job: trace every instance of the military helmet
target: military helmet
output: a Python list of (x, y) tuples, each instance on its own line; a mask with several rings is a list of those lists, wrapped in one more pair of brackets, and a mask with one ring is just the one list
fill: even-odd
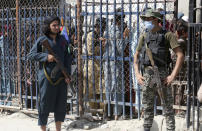
[(145, 14), (144, 14), (139, 17), (143, 20), (145, 20), (145, 18), (153, 17), (159, 19), (159, 20), (163, 20), (163, 18), (162, 14), (159, 14), (161, 13), (157, 11), (152, 9), (147, 9), (149, 10), (146, 10)]

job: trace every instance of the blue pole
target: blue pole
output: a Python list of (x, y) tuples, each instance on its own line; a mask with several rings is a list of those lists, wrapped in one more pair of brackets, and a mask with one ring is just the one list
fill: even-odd
[[(3, 55), (4, 56), (0, 58), (2, 58), (2, 64), (1, 62), (2, 66), (1, 68), (2, 70), (2, 80), (0, 81), (2, 81), (1, 83), (2, 85), (0, 87), (1, 89), (1, 93), (4, 93), (2, 87), (3, 86), (5, 86), (5, 56), (4, 49), (5, 51), (4, 46), (4, 42), (1, 48), (1, 52)], [(2, 10), (2, 23), (1, 21), (2, 25), (2, 36), (3, 34), (2, 38), (3, 43), (4, 41), (4, 25), (3, 27), (4, 23), (4, 7)], [(3, 98), (2, 94), (1, 96), (1, 100)], [(3, 81), (3, 84), (2, 84), (2, 83)]]
[[(11, 39), (12, 47), (12, 51), (11, 55), (13, 56), (13, 62), (12, 60), (13, 65), (12, 66), (13, 70), (12, 68), (13, 74), (13, 78), (14, 76), (15, 77), (14, 72), (15, 72), (15, 63), (14, 65), (15, 61), (15, 56), (16, 56), (14, 52), (14, 29), (12, 28), (14, 28), (13, 24), (14, 26), (13, 22), (13, 18), (11, 14), (11, 32), (12, 36), (11, 34), (12, 38), (11, 37), (12, 41)], [(14, 88), (13, 91), (14, 89), (13, 93), (15, 94), (16, 87), (14, 84)], [(13, 81), (17, 81), (15, 79), (14, 77), (14, 79)]]
[(59, 5), (56, 12), (56, 15), (59, 16)]
[[(30, 9), (30, 11), (29, 11), (29, 17), (31, 18), (29, 20), (30, 20), (30, 26), (29, 26), (29, 35), (32, 36), (32, 24), (31, 24), (31, 21), (32, 21), (32, 8)], [(31, 95), (31, 109), (33, 109), (33, 95), (32, 95), (32, 84), (30, 85), (30, 95)], [(29, 68), (29, 71), (30, 71), (30, 81), (32, 83), (32, 64), (30, 60), (30, 68)], [(29, 46), (32, 47), (32, 42), (31, 42), (31, 39), (29, 40)], [(31, 6), (32, 7), (32, 6)]]
[[(125, 79), (124, 70), (124, 48), (122, 48), (121, 56), (122, 58), (121, 67), (122, 65), (121, 75), (122, 73), (122, 98), (123, 106), (122, 104), (123, 108), (123, 118), (125, 118), (125, 81), (124, 77)], [(121, 42), (124, 43), (125, 41), (123, 37), (124, 27), (124, 17), (123, 19), (124, 11), (123, 13), (124, 9), (124, 0), (122, 0), (121, 3)]]
[[(139, 28), (140, 30), (139, 25), (140, 27), (139, 20), (139, 16), (140, 14), (139, 9), (140, 11), (139, 6), (139, 0), (137, 2), (137, 13), (138, 11), (137, 16), (137, 42), (136, 43), (140, 42), (139, 41), (139, 37), (140, 33)], [(138, 94), (137, 92), (138, 98), (138, 118), (140, 121), (140, 104), (141, 106), (140, 99), (140, 87), (137, 82), (137, 81), (136, 79), (136, 84), (138, 91), (137, 89)]]
[[(77, 110), (77, 115), (79, 115), (79, 107), (78, 98), (79, 100), (78, 93), (78, 60), (79, 59), (75, 58), (76, 60), (76, 64), (77, 66), (76, 71), (77, 75), (76, 79), (77, 91), (75, 92), (77, 92), (76, 96)], [(75, 5), (75, 36), (77, 37), (77, 5)], [(78, 38), (76, 38), (76, 39), (77, 39)]]
[[(133, 117), (133, 113), (132, 110), (133, 112), (132, 108), (133, 110), (132, 95), (132, 81), (131, 83), (132, 79), (131, 73), (132, 69), (131, 71), (131, 65), (133, 65), (131, 61), (131, 53), (132, 55), (131, 50), (131, 44), (129, 44), (129, 77), (130, 81), (129, 79), (130, 83), (130, 116), (131, 120)], [(131, 38), (132, 34), (131, 35), (132, 26), (131, 28), (132, 22), (131, 23), (132, 19), (132, 1), (130, 0), (129, 3), (130, 1), (129, 10), (130, 13), (129, 18), (129, 28), (130, 32), (129, 39), (129, 43), (133, 42), (132, 41), (132, 36)]]
[(93, 16), (92, 25), (93, 25), (92, 30), (93, 34), (92, 32), (92, 57), (93, 55), (92, 60), (92, 73), (93, 73), (92, 77), (93, 83), (92, 82), (93, 86), (93, 98), (95, 102), (96, 100), (96, 95), (95, 80), (95, 74), (94, 70), (95, 72), (94, 65), (94, 43), (95, 45), (94, 41), (95, 37), (94, 32), (95, 34), (94, 30), (95, 32), (94, 26), (95, 22), (94, 18), (95, 20), (95, 0), (93, 0), (92, 8), (93, 12)]
[[(8, 68), (5, 73), (6, 75), (6, 79), (7, 77), (5, 85), (6, 90), (5, 94), (6, 92), (6, 97), (8, 97), (7, 94), (8, 96), (8, 91), (7, 93), (8, 89), (7, 88), (11, 89), (10, 86), (9, 82), (10, 84), (10, 80), (9, 76), (11, 75), (10, 72), (9, 67), (10, 69), (10, 58), (9, 60), (10, 56), (7, 55), (10, 54), (10, 45), (7, 45), (6, 48), (6, 52), (8, 53), (5, 53), (7, 61), (6, 65), (7, 63), (6, 67)], [(9, 32), (9, 19), (8, 12), (8, 8), (6, 8), (6, 14), (7, 18), (6, 21), (7, 29), (6, 30), (8, 34)], [(9, 42), (6, 44), (10, 44), (9, 41), (10, 43), (9, 38), (10, 37), (6, 37), (6, 41)], [(9, 88), (8, 86), (9, 84)], [(4, 104), (6, 104), (5, 102)]]
[(154, 1), (154, 9), (156, 10), (157, 5), (157, 1), (155, 0)]
[[(35, 20), (34, 33), (35, 33), (34, 36), (34, 42), (36, 42), (37, 38), (36, 39), (37, 35), (37, 8), (35, 8)], [(38, 87), (37, 80), (37, 76), (36, 74), (35, 82), (36, 96), (36, 107), (38, 110)], [(38, 72), (38, 68), (36, 68), (37, 67), (37, 63), (35, 61), (35, 65), (34, 63), (35, 67), (35, 73)]]
[(48, 6), (46, 6), (46, 18), (48, 15)]
[[(148, 7), (148, 0), (145, 0), (146, 6), (146, 10)], [(138, 2), (139, 4), (139, 1)]]
[[(114, 48), (115, 48), (113, 54), (114, 52), (114, 61), (115, 65), (114, 70), (114, 74), (111, 75), (115, 75), (114, 76), (115, 79), (111, 81), (114, 81), (114, 83), (117, 83), (116, 76), (116, 39), (113, 40)], [(116, 84), (111, 86), (115, 88), (114, 96), (115, 102), (115, 118), (117, 115), (118, 106), (117, 95), (117, 88)], [(116, 37), (116, 18), (115, 20), (116, 16), (116, 12), (117, 14), (116, 9), (116, 0), (114, 0), (114, 17), (113, 15), (114, 19), (113, 23), (114, 21), (113, 25), (114, 27), (113, 32), (114, 34), (113, 33), (115, 39)], [(110, 68), (112, 68), (111, 66)]]
[(65, 25), (66, 18), (65, 15), (66, 17), (65, 13), (66, 15), (65, 5), (64, 3), (63, 9), (63, 13), (64, 23), (64, 27)]
[[(19, 9), (19, 13), (18, 11), (19, 15), (19, 54), (21, 54), (21, 14), (20, 16), (21, 12), (21, 6)], [(20, 95), (19, 93), (20, 97), (21, 101), (20, 99), (21, 103), (22, 105), (22, 81), (21, 74), (20, 75)], [(21, 59), (21, 55), (19, 55), (19, 62), (20, 66), (19, 70), (20, 70), (19, 72), (21, 73)]]
[(72, 21), (71, 12), (71, 8), (72, 10), (71, 5), (69, 5), (69, 22), (68, 26), (69, 30), (69, 33), (70, 39), (72, 34), (70, 34), (71, 30), (71, 19)]
[(163, 28), (165, 31), (166, 27), (165, 29), (166, 23), (166, 17), (165, 19), (166, 13), (166, 0), (164, 0), (164, 11), (163, 24)]
[[(13, 63), (12, 66), (13, 77), (12, 75), (13, 79), (13, 84), (14, 82), (15, 83), (15, 77), (14, 79), (15, 75), (14, 76), (15, 68), (15, 63), (14, 65), (15, 61), (15, 57), (16, 55), (14, 53), (14, 31), (13, 27), (14, 29), (13, 22), (13, 18), (11, 14), (11, 42), (12, 50), (11, 48), (12, 53), (11, 51), (11, 56), (13, 57), (12, 62)], [(13, 87), (13, 92), (11, 92), (15, 94), (15, 89), (16, 91), (15, 87), (16, 88), (15, 84), (14, 83)]]
[[(100, 41), (100, 101), (103, 102), (103, 95), (102, 80), (102, 64), (103, 66), (102, 59), (102, 41)], [(102, 0), (100, 0), (100, 21), (102, 21), (102, 6), (103, 8), (102, 4)], [(102, 27), (102, 22), (100, 22), (100, 34), (99, 34), (101, 38), (103, 36)]]
[[(111, 82), (110, 80), (109, 82), (109, 39), (108, 41), (109, 37), (109, 13), (108, 15), (109, 11), (108, 13), (109, 9), (108, 4), (108, 0), (106, 0), (106, 13), (107, 11), (106, 20), (106, 37), (107, 40), (106, 43), (107, 41), (106, 46), (107, 51), (106, 49), (107, 57), (107, 75), (105, 75), (104, 78), (106, 76), (107, 78), (107, 84), (108, 86), (110, 81)], [(110, 92), (109, 87), (110, 86), (106, 87), (105, 88), (107, 92), (106, 94), (106, 98), (108, 98), (107, 103), (108, 101), (108, 117), (112, 116), (111, 115), (110, 112), (111, 112), (110, 108), (111, 109), (110, 105), (111, 101), (110, 100), (111, 96), (110, 98), (111, 94), (111, 90)]]
[[(86, 54), (84, 55), (88, 56), (87, 43), (87, 22), (88, 24), (87, 19), (88, 14), (87, 9), (87, 2), (85, 2), (85, 48), (86, 46), (85, 50)], [(85, 60), (86, 64), (85, 62), (86, 66), (86, 81), (85, 79), (86, 85), (86, 94), (84, 95), (86, 95), (85, 99), (86, 97), (86, 101), (89, 101), (89, 92), (88, 77), (88, 59), (86, 56)]]

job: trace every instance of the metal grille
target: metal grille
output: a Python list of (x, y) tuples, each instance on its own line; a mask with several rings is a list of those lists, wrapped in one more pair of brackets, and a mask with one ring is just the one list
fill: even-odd
[[(37, 67), (38, 69), (37, 63), (32, 62), (27, 60), (27, 55), (35, 42), (40, 35), (42, 35), (42, 27), (45, 16), (56, 15), (63, 18), (65, 27), (69, 25), (70, 15), (69, 11), (71, 10), (71, 6), (67, 3), (62, 0), (60, 1), (56, 0), (50, 1), (36, 1), (38, 0), (32, 1), (33, 0), (27, 1), (19, 1), (19, 6), (16, 6), (16, 1), (12, 0), (10, 1), (1, 1), (0, 18), (1, 19), (0, 26), (2, 41), (3, 43), (1, 49), (1, 70), (0, 68), (1, 76), (0, 74), (1, 80), (1, 98), (2, 104), (7, 105), (19, 106), (18, 102), (22, 103), (23, 107), (29, 108), (36, 109), (38, 105), (36, 99), (38, 99), (38, 95), (37, 76)], [(16, 23), (18, 23), (19, 30), (17, 31)], [(9, 102), (5, 102), (7, 97)], [(16, 13), (18, 14), (18, 18), (16, 17)], [(16, 67), (20, 64), (20, 68)], [(15, 97), (15, 102), (13, 101)]]
[(200, 104), (196, 97), (197, 96), (197, 92), (199, 88), (202, 81), (201, 79), (202, 77), (202, 70), (201, 66), (202, 60), (201, 61), (202, 56), (201, 52), (202, 48), (201, 40), (202, 34), (201, 36), (202, 28), (202, 24), (198, 24), (193, 23), (189, 24), (189, 37), (188, 50), (187, 48), (188, 53), (187, 65), (188, 73), (187, 78), (188, 76), (187, 83), (187, 118), (187, 127), (188, 129), (191, 125), (191, 121), (192, 123), (192, 129), (195, 130), (199, 130), (200, 128), (200, 110), (201, 112)]
[[(144, 9), (150, 7), (154, 9), (162, 8), (165, 15), (162, 26), (166, 28), (166, 20), (170, 21), (173, 19), (174, 7), (174, 1), (170, 0), (140, 0), (136, 1), (132, 0), (116, 0), (112, 1), (106, 0), (86, 0), (82, 2), (81, 22), (82, 50), (83, 72), (89, 74), (84, 77), (84, 80), (79, 80), (83, 82), (85, 91), (84, 98), (85, 107), (86, 111), (93, 109), (88, 104), (89, 101), (97, 103), (103, 103), (108, 106), (108, 115), (110, 115), (110, 105), (115, 106), (115, 115), (117, 115), (117, 110), (118, 106), (123, 107), (123, 116), (129, 115), (132, 119), (137, 109), (138, 111), (138, 116), (140, 119), (140, 111), (141, 107), (140, 98), (140, 88), (137, 84), (135, 77), (134, 79), (133, 62), (133, 58), (140, 34), (145, 31), (143, 23), (139, 17), (144, 11)], [(13, 83), (9, 88), (15, 88), (11, 92), (16, 97), (18, 93), (22, 98), (23, 107), (34, 109), (36, 109), (38, 105), (37, 100), (38, 98), (39, 88), (37, 84), (37, 63), (31, 62), (27, 60), (27, 55), (36, 40), (42, 33), (41, 27), (45, 17), (51, 15), (56, 15), (64, 18), (64, 24), (69, 30), (72, 43), (77, 37), (72, 37), (77, 35), (77, 20), (75, 19), (77, 16), (77, 10), (74, 1), (54, 0), (37, 0), (19, 1), (18, 22), (19, 32), (17, 32), (16, 21), (16, 14), (15, 1), (8, 0), (3, 3), (0, 2), (1, 8), (1, 32), (5, 33), (5, 25), (12, 28), (7, 28), (7, 32), (12, 34), (7, 38), (9, 41), (9, 56), (1, 59), (11, 69), (5, 69), (4, 76), (1, 77), (9, 78), (7, 83)], [(106, 40), (106, 48), (110, 42), (114, 42), (118, 45), (117, 41), (125, 41), (126, 45), (118, 50), (113, 51), (120, 54), (107, 57), (102, 56), (108, 52), (100, 49), (103, 47), (101, 40), (96, 41), (96, 35), (104, 37)], [(105, 64), (115, 61), (115, 67), (112, 71), (118, 70), (114, 78), (116, 85), (116, 90), (111, 91), (106, 88), (106, 69)], [(73, 45), (73, 49), (75, 57), (74, 61), (75, 71), (73, 74), (73, 81), (72, 85), (77, 89), (78, 81), (77, 64), (77, 45)], [(91, 46), (93, 54), (87, 54), (88, 50), (87, 46), (88, 36), (91, 31), (93, 35), (92, 40), (94, 44)], [(95, 25), (98, 20), (102, 21), (102, 19), (106, 19), (106, 30), (102, 30), (102, 22), (98, 24), (100, 30), (99, 34), (95, 34)], [(117, 93), (121, 99), (107, 100), (105, 95), (109, 93)], [(120, 30), (119, 32), (114, 28), (115, 22), (120, 22)], [(130, 30), (125, 40), (124, 38), (124, 30), (126, 29)], [(76, 95), (77, 111), (78, 113), (78, 95)], [(117, 15), (120, 16), (118, 21), (113, 20)], [(20, 63), (20, 74), (19, 74), (17, 66)], [(20, 56), (17, 55), (17, 48), (19, 48)], [(101, 106), (97, 109), (105, 110)], [(120, 36), (116, 38), (116, 32)], [(17, 59), (21, 59), (18, 64)], [(21, 79), (16, 79), (18, 75)], [(121, 10), (116, 11), (117, 7)], [(172, 29), (168, 28), (166, 29), (170, 30)], [(98, 49), (96, 53), (96, 48)]]
[[(121, 108), (122, 116), (130, 115), (130, 118), (132, 118), (135, 112), (135, 106), (138, 110), (138, 117), (140, 117), (140, 103), (137, 102), (138, 98), (140, 98), (139, 87), (134, 77), (133, 64), (133, 57), (138, 41), (139, 36), (144, 32), (144, 28), (143, 21), (138, 17), (143, 13), (145, 8), (149, 8), (157, 9), (162, 8), (164, 14), (166, 14), (166, 19), (164, 16), (164, 21), (162, 25), (166, 28), (166, 21), (171, 21), (173, 18), (174, 5), (173, 1), (142, 0), (136, 1), (130, 1), (120, 0), (110, 1), (104, 0), (100, 1), (92, 0), (87, 0), (82, 3), (84, 18), (83, 28), (84, 32), (83, 50), (84, 56), (84, 70), (83, 68), (84, 76), (84, 99), (88, 105), (88, 101), (94, 102), (98, 101), (102, 103), (103, 102), (108, 105), (108, 115), (110, 115), (110, 108), (111, 104), (115, 107), (114, 114), (118, 116), (118, 108)], [(97, 20), (101, 20), (106, 18), (106, 30), (102, 32), (96, 36), (95, 25)], [(105, 48), (109, 48), (110, 44), (115, 44), (116, 48), (121, 48), (112, 51), (105, 49), (105, 51), (102, 51), (103, 46), (100, 40), (97, 44), (96, 41), (99, 37), (105, 37), (107, 42), (106, 43)], [(85, 107), (90, 110), (94, 108), (99, 109), (100, 104), (87, 106)], [(130, 32), (127, 39), (124, 38), (124, 30), (127, 29), (132, 32)], [(92, 45), (88, 45), (89, 43), (88, 38), (90, 38), (89, 33), (90, 31), (93, 35)], [(120, 27), (121, 28), (117, 29), (113, 26), (117, 24), (115, 23), (120, 23)], [(114, 21), (116, 15), (120, 15), (119, 20)], [(125, 46), (119, 44), (120, 40), (122, 43), (126, 42)], [(173, 29), (167, 28), (168, 31), (174, 31)], [(100, 50), (96, 51), (97, 46)], [(98, 24), (102, 28), (102, 24)], [(117, 11), (118, 7), (121, 10)], [(113, 82), (117, 84), (113, 85)], [(116, 55), (111, 55), (114, 53)]]

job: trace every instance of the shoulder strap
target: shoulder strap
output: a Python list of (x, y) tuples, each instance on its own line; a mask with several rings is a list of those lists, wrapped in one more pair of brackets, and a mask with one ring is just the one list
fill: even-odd
[(145, 34), (145, 39), (144, 43), (148, 43), (150, 41), (149, 34), (151, 33), (147, 32)]
[(152, 66), (154, 67), (154, 62), (151, 50), (149, 49), (147, 43), (149, 39), (149, 32), (146, 32), (145, 35), (145, 41), (144, 41), (146, 53), (148, 56)]
[(151, 50), (148, 48), (147, 43), (145, 43), (146, 51), (146, 53), (148, 56), (152, 66), (154, 67), (154, 62)]

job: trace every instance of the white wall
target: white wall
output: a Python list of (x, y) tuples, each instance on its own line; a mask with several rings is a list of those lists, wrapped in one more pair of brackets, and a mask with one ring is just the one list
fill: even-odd
[(184, 13), (184, 15), (188, 16), (189, 14), (189, 0), (178, 0), (178, 12), (180, 12)]

